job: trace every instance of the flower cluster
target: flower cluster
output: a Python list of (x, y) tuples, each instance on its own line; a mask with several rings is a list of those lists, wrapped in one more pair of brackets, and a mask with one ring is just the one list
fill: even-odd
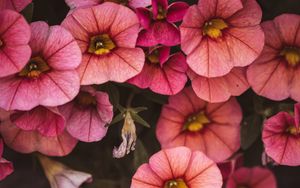
[[(104, 138), (111, 122), (124, 120), (121, 146), (113, 148), (113, 157), (120, 158), (134, 150), (137, 139), (136, 123), (148, 125), (137, 113), (145, 109), (131, 107), (132, 98), (129, 97), (126, 108), (114, 103), (106, 91), (100, 87), (113, 81), (131, 87), (141, 92), (147, 89), (156, 94), (169, 96), (168, 102), (163, 105), (156, 127), (156, 137), (163, 149), (149, 158), (149, 162), (140, 166), (131, 180), (131, 188), (221, 188), (223, 184), (228, 188), (243, 187), (252, 188), (265, 187), (276, 188), (276, 180), (271, 171), (264, 167), (245, 168), (240, 163), (241, 134), (243, 115), (242, 109), (236, 97), (240, 96), (251, 87), (256, 94), (272, 100), (279, 101), (290, 98), (300, 103), (300, 16), (292, 14), (279, 15), (274, 20), (262, 22), (262, 11), (256, 0), (199, 0), (198, 4), (191, 6), (184, 2), (176, 2), (169, 4), (168, 0), (65, 0), (70, 10), (60, 25), (49, 26), (45, 21), (28, 22), (20, 12), (32, 1), (29, 0), (0, 0), (0, 177), (0, 181), (13, 172), (13, 164), (3, 158), (3, 142), (13, 150), (23, 153), (39, 152), (38, 157), (52, 188), (79, 188), (83, 182), (92, 182), (91, 174), (71, 170), (70, 168), (45, 156), (66, 156), (75, 148), (78, 142), (98, 142)], [(266, 155), (276, 164), (294, 166), (300, 165), (300, 104), (297, 103), (293, 112), (281, 112), (264, 120), (262, 135)], [(122, 112), (113, 119), (115, 106)]]

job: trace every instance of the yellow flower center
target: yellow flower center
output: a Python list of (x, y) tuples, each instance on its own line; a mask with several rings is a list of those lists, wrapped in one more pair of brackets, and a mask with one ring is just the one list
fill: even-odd
[(299, 48), (291, 47), (287, 47), (283, 49), (280, 53), (281, 56), (283, 56), (290, 66), (294, 67), (299, 64), (300, 60), (300, 50)]
[(292, 125), (290, 126), (286, 129), (286, 132), (292, 135), (296, 135), (295, 136), (300, 134), (300, 129), (299, 129), (296, 127)]
[(111, 39), (109, 35), (107, 34), (101, 34), (103, 35), (99, 35), (92, 37), (91, 36), (88, 52), (93, 54), (100, 55), (104, 55), (109, 53), (116, 47), (114, 43)]
[(159, 52), (157, 49), (155, 50), (148, 55), (147, 57), (150, 62), (154, 64), (156, 64), (160, 63), (159, 58)]
[(158, 20), (162, 20), (166, 18), (167, 13), (166, 9), (165, 11), (161, 5), (158, 5), (158, 13), (156, 19)]
[(222, 30), (223, 30), (229, 27), (228, 26), (225, 22), (224, 20), (220, 19), (212, 19), (204, 24), (203, 30), (203, 34), (204, 36), (206, 35), (213, 39), (218, 39), (216, 38), (222, 37)]
[(82, 106), (84, 107), (91, 106), (96, 106), (97, 104), (96, 98), (89, 93), (84, 91), (81, 91), (76, 98), (77, 103)]
[(29, 62), (19, 73), (18, 75), (21, 76), (31, 78), (36, 78), (40, 76), (40, 74), (46, 72), (50, 70), (50, 68), (44, 59), (38, 56), (37, 57), (31, 58)]
[(164, 186), (164, 188), (188, 188), (188, 187), (185, 182), (181, 179), (177, 179), (175, 180), (171, 180), (166, 182)]
[(202, 130), (206, 124), (210, 123), (210, 121), (203, 111), (201, 112), (197, 115), (192, 116), (188, 118), (187, 122), (184, 129), (189, 131), (192, 132), (198, 132)]

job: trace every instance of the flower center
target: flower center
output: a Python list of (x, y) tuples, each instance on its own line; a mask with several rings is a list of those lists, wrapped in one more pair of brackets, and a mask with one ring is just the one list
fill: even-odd
[(295, 66), (299, 64), (300, 60), (300, 49), (295, 47), (287, 47), (283, 49), (280, 53), (281, 56), (283, 56), (290, 66), (294, 67)]
[(31, 78), (36, 78), (40, 76), (40, 74), (46, 72), (50, 70), (50, 68), (44, 59), (38, 56), (36, 57), (30, 59), (30, 60), (24, 68), (20, 71), (18, 75), (21, 76)]
[(75, 100), (78, 102), (76, 103), (83, 107), (96, 106), (97, 104), (96, 98), (89, 93), (84, 91), (81, 91), (78, 95)]
[(216, 38), (222, 37), (222, 30), (223, 30), (229, 27), (228, 26), (226, 22), (224, 20), (220, 19), (213, 19), (205, 23), (203, 29), (202, 29), (204, 37), (206, 35), (213, 39), (218, 39)]
[(159, 64), (160, 63), (159, 58), (159, 52), (157, 49), (155, 50), (148, 55), (147, 58), (151, 63), (155, 64)]
[(296, 127), (292, 125), (290, 126), (286, 129), (286, 132), (290, 134), (295, 136), (300, 134), (300, 129), (299, 129)]
[(192, 132), (198, 132), (202, 130), (206, 124), (210, 123), (210, 121), (206, 115), (205, 115), (204, 111), (201, 111), (199, 114), (190, 116), (187, 121), (184, 127), (184, 129), (189, 131)]
[(177, 179), (175, 180), (171, 180), (166, 182), (164, 186), (164, 188), (188, 188), (188, 187), (185, 182), (181, 179)]
[(107, 54), (116, 47), (114, 43), (111, 39), (108, 34), (101, 34), (103, 35), (99, 35), (92, 37), (91, 36), (88, 52), (94, 54), (99, 55), (103, 55)]
[(158, 13), (156, 19), (158, 20), (162, 20), (166, 18), (167, 12), (161, 5), (158, 5)]

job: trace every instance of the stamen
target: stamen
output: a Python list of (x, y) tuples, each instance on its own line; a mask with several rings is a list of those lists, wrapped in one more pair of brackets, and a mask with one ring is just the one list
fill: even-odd
[(188, 188), (188, 187), (184, 181), (185, 180), (179, 179), (175, 179), (177, 180), (171, 180), (166, 182), (164, 186), (164, 188)]
[(300, 49), (295, 47), (287, 47), (283, 49), (280, 53), (280, 55), (284, 57), (288, 64), (289, 65), (292, 67), (294, 67), (298, 65), (300, 61)]
[(220, 19), (212, 19), (204, 24), (203, 29), (203, 33), (204, 37), (206, 35), (210, 37), (211, 38), (215, 39), (223, 36), (222, 31), (223, 30), (229, 27), (228, 26), (224, 20)]
[(167, 13), (166, 9), (165, 11), (161, 5), (158, 5), (158, 13), (156, 18), (158, 19), (156, 20), (162, 20), (166, 18)]
[(114, 43), (111, 39), (109, 35), (107, 34), (101, 34), (103, 35), (98, 35), (93, 37), (90, 39), (90, 43), (88, 51), (90, 53), (98, 55), (104, 55), (109, 53), (116, 47)]
[(297, 136), (295, 135), (300, 135), (300, 129), (296, 127), (293, 125), (289, 126), (286, 130), (286, 132), (292, 135)]
[(184, 130), (187, 130), (191, 132), (198, 132), (202, 130), (205, 126), (206, 124), (210, 123), (210, 121), (203, 111), (199, 113), (199, 114), (191, 116), (192, 117), (189, 117), (184, 127)]
[(40, 57), (33, 57), (35, 58), (31, 58), (30, 60), (24, 68), (20, 71), (18, 75), (21, 76), (31, 78), (36, 78), (40, 76), (40, 74), (46, 72), (50, 70), (50, 68), (44, 60)]
[(148, 55), (147, 57), (150, 62), (154, 64), (156, 64), (160, 63), (159, 58), (159, 52), (157, 49), (155, 50)]
[(96, 106), (97, 104), (97, 102), (95, 96), (93, 96), (89, 93), (84, 91), (81, 91), (76, 98), (77, 103), (81, 106), (84, 107)]

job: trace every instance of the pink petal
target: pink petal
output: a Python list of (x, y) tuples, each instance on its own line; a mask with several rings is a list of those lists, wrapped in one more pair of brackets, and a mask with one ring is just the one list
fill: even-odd
[[(152, 28), (153, 26), (153, 34), (157, 42), (157, 43), (168, 46), (174, 46), (179, 44), (180, 42), (180, 33), (178, 28), (173, 24), (166, 22), (162, 21), (158, 21), (154, 23), (153, 22)], [(161, 34), (164, 33), (163, 35)]]
[(278, 31), (281, 35), (283, 42), (289, 45), (294, 45), (295, 43), (295, 36), (296, 36), (299, 29), (300, 21), (300, 17), (299, 15), (291, 14), (283, 14), (279, 16), (277, 16), (274, 20), (274, 22)]
[(0, 158), (1, 158), (3, 154), (3, 149), (4, 151), (3, 147), (4, 149), (3, 141), (0, 137)]
[(15, 126), (10, 122), (6, 121), (1, 125), (0, 130), (4, 140), (7, 145), (13, 149), (19, 152), (26, 153), (30, 153), (36, 151), (38, 151), (46, 155), (53, 156), (64, 156), (68, 154), (73, 150), (77, 143), (77, 140), (72, 137), (66, 132), (56, 137), (47, 137), (41, 136), (38, 132), (34, 131), (23, 131)]
[(136, 11), (136, 13), (139, 19), (140, 23), (143, 28), (148, 29), (150, 27), (151, 21), (151, 14), (150, 10), (149, 10), (146, 8), (137, 8)]
[(26, 131), (30, 131), (37, 130), (41, 135), (50, 137), (59, 135), (60, 134), (64, 131), (65, 125), (65, 121), (61, 114), (60, 114), (56, 108), (47, 108), (40, 106), (35, 108), (30, 111), (19, 111), (13, 114), (12, 113), (11, 119), (13, 123), (21, 129)]
[[(71, 34), (61, 26), (51, 26), (49, 32), (48, 37), (44, 47), (42, 53), (45, 59), (51, 68), (53, 68), (57, 70), (68, 70), (77, 68), (81, 62), (81, 52), (79, 47)], [(35, 36), (31, 37), (34, 38)]]
[(148, 164), (144, 164), (140, 166), (135, 174), (132, 179), (131, 188), (143, 188), (141, 187), (148, 188), (160, 188), (164, 183), (165, 182), (161, 179), (157, 175), (151, 168)]
[(297, 101), (300, 101), (300, 95), (299, 91), (300, 87), (300, 78), (299, 73), (300, 75), (300, 69), (298, 68), (296, 68), (293, 73), (292, 80), (290, 82), (290, 89), (289, 87), (290, 96), (291, 98)]
[(29, 43), (31, 48), (33, 52), (33, 56), (35, 56), (39, 55), (42, 51), (46, 43), (48, 37), (49, 31), (49, 25), (45, 22), (42, 21), (39, 21), (31, 23), (31, 36), (30, 43)]
[(296, 103), (294, 106), (294, 113), (295, 125), (298, 129), (299, 126), (300, 120), (300, 103)]
[(262, 15), (262, 11), (258, 3), (254, 0), (243, 0), (243, 9), (237, 12), (233, 15), (227, 20), (230, 24), (237, 27), (254, 26), (259, 25), (261, 21)]
[[(283, 46), (283, 40), (280, 33), (277, 28), (277, 27), (273, 21), (266, 21), (261, 24), (261, 25), (264, 31), (265, 35), (265, 48), (267, 47), (272, 49), (275, 50), (281, 50), (281, 49)], [(262, 55), (264, 54), (263, 52)]]
[(1, 181), (7, 177), (9, 175), (13, 173), (14, 169), (13, 165), (12, 163), (8, 161), (3, 158), (0, 157), (0, 181)]
[(187, 11), (189, 7), (189, 5), (187, 3), (183, 2), (174, 2), (176, 3), (172, 3), (168, 8), (167, 19), (167, 21), (172, 23), (177, 22), (182, 20)]
[(145, 29), (141, 31), (140, 32), (138, 36), (137, 42), (137, 46), (148, 47), (154, 46), (158, 44), (158, 43), (154, 35), (153, 27), (152, 25), (149, 29)]
[(2, 0), (0, 3), (0, 10), (4, 9), (8, 9), (15, 10), (19, 12), (21, 12), (26, 6), (32, 2), (32, 0), (21, 0), (23, 1), (17, 0)]
[(151, 4), (151, 0), (130, 0), (129, 2), (129, 6), (134, 8), (145, 7), (150, 6)]
[(159, 52), (159, 57), (160, 65), (163, 66), (164, 64), (165, 63), (166, 63), (170, 56), (170, 52), (171, 48), (166, 46), (162, 46), (162, 47), (157, 48)]
[(66, 4), (72, 9), (86, 7), (92, 6), (96, 5), (100, 3), (100, 0), (83, 0), (85, 1), (79, 0), (65, 0)]
[(153, 81), (153, 76), (156, 72), (157, 74), (157, 69), (160, 69), (155, 66), (154, 66), (149, 63), (145, 63), (145, 64), (142, 71), (136, 76), (128, 80), (128, 83), (130, 83), (144, 89), (150, 87)]

